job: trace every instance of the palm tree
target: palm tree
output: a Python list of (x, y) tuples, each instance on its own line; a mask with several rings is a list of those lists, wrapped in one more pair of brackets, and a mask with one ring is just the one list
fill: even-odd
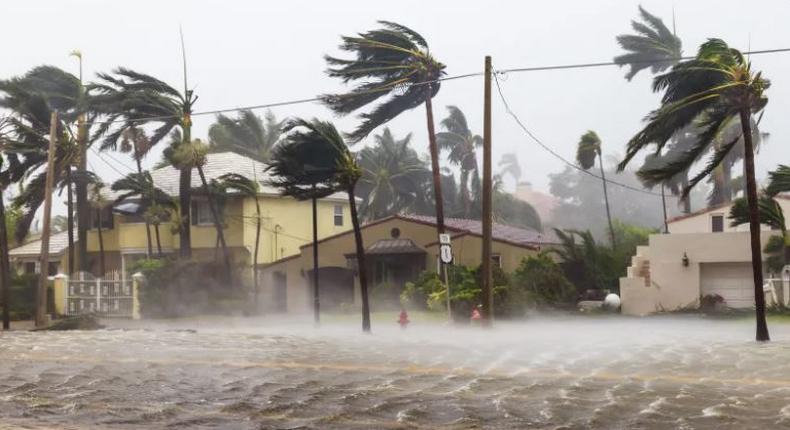
[(506, 153), (501, 157), (499, 164), (498, 164), (501, 170), (500, 173), (501, 176), (508, 175), (512, 177), (518, 185), (520, 179), (522, 175), (522, 171), (519, 163), (517, 155), (514, 153)]
[(254, 249), (253, 254), (253, 274), (254, 298), (256, 309), (258, 308), (258, 295), (259, 291), (258, 284), (258, 271), (256, 267), (258, 263), (259, 250), (262, 222), (262, 217), (259, 199), (260, 187), (258, 182), (238, 174), (232, 173), (220, 176), (220, 186), (224, 189), (229, 189), (237, 191), (243, 196), (253, 198), (256, 209), (256, 232)]
[(267, 111), (263, 121), (250, 110), (242, 110), (235, 119), (221, 114), (217, 115), (215, 123), (209, 128), (209, 152), (235, 152), (261, 162), (267, 162), (274, 147), (280, 139), (284, 122), (278, 121), (271, 111)]
[(5, 191), (9, 183), (8, 163), (4, 162), (4, 158), (2, 154), (7, 140), (6, 131), (7, 121), (4, 117), (0, 122), (0, 281), (2, 290), (0, 293), (0, 299), (3, 305), (2, 324), (3, 330), (10, 330), (10, 289), (11, 275), (10, 273), (9, 246), (5, 205)]
[(377, 145), (362, 149), (359, 154), (359, 163), (362, 173), (356, 192), (363, 199), (360, 211), (363, 217), (368, 220), (379, 219), (412, 208), (422, 191), (422, 185), (430, 180), (430, 172), (423, 161), (410, 146), (411, 133), (402, 139), (395, 139), (389, 128), (385, 127), (382, 134), (373, 136)]
[(339, 49), (353, 54), (355, 58), (348, 60), (325, 55), (329, 67), (327, 72), (330, 76), (339, 78), (345, 83), (356, 81), (357, 85), (348, 93), (322, 96), (325, 103), (336, 113), (343, 115), (357, 111), (384, 98), (374, 109), (360, 115), (362, 122), (348, 137), (351, 144), (361, 140), (378, 127), (388, 122), (403, 112), (425, 104), (434, 193), (437, 223), (437, 234), (444, 233), (444, 214), (438, 149), (433, 118), (432, 99), (440, 89), (440, 79), (444, 74), (445, 65), (436, 60), (430, 53), (426, 40), (416, 32), (402, 25), (387, 21), (379, 21), (381, 28), (362, 33), (356, 36), (344, 36)]
[(103, 226), (102, 213), (111, 204), (103, 194), (104, 189), (106, 186), (101, 180), (96, 180), (92, 182), (89, 199), (92, 207), (97, 217), (97, 231), (99, 248), (100, 262), (100, 269), (99, 276), (106, 276), (105, 256), (103, 236)]
[(206, 178), (203, 168), (207, 161), (207, 157), (208, 147), (200, 139), (196, 139), (188, 143), (182, 143), (174, 147), (172, 153), (168, 155), (170, 162), (181, 172), (195, 168), (198, 172), (212, 217), (213, 222), (217, 233), (217, 239), (221, 247), (226, 273), (226, 281), (232, 286), (232, 270), (229, 250), (228, 250), (224, 235), (222, 220), (211, 188)]
[[(618, 167), (621, 171), (636, 154), (647, 148), (655, 146), (654, 152), (660, 151), (677, 131), (697, 120), (702, 128), (694, 145), (683, 156), (661, 167), (642, 172), (642, 176), (659, 181), (668, 180), (693, 165), (699, 157), (709, 150), (714, 140), (731, 121), (740, 119), (744, 148), (744, 173), (749, 210), (752, 260), (756, 308), (756, 337), (758, 341), (770, 340), (765, 317), (765, 303), (762, 288), (763, 279), (760, 237), (760, 226), (757, 189), (754, 168), (754, 148), (751, 126), (751, 116), (764, 108), (768, 101), (764, 93), (771, 83), (758, 72), (754, 74), (751, 65), (739, 51), (730, 47), (721, 39), (710, 39), (701, 46), (697, 55), (694, 59), (676, 64), (670, 71), (656, 77), (653, 86), (655, 91), (663, 91), (662, 106), (648, 114), (646, 126), (628, 142), (626, 155)], [(683, 192), (685, 197), (692, 187), (711, 174), (737, 143), (737, 139), (719, 146), (713, 153), (705, 167), (693, 178)]]
[[(176, 209), (176, 205), (170, 196), (162, 190), (156, 187), (150, 172), (146, 171), (136, 173), (131, 173), (126, 176), (114, 182), (111, 187), (112, 191), (121, 192), (114, 202), (117, 204), (133, 197), (139, 198), (141, 206), (145, 210), (144, 217), (146, 220), (146, 231), (150, 224), (154, 224), (156, 237), (158, 256), (162, 255), (161, 243), (159, 229), (159, 225), (168, 219), (171, 211)], [(149, 257), (154, 253), (149, 248)]]
[(447, 117), (441, 121), (441, 126), (446, 131), (436, 134), (437, 142), (440, 152), (447, 151), (449, 161), (460, 167), (460, 189), (462, 205), (464, 209), (464, 217), (469, 217), (470, 209), (469, 181), (471, 175), (478, 176), (478, 167), (476, 155), (476, 149), (483, 145), (483, 138), (479, 135), (474, 134), (469, 128), (463, 112), (457, 106), (446, 106), (449, 112)]
[[(82, 195), (84, 179), (87, 173), (78, 168), (76, 173), (71, 168), (79, 165), (81, 159), (79, 145), (80, 133), (88, 130), (88, 126), (83, 123), (74, 130), (74, 123), (85, 117), (87, 108), (86, 94), (78, 78), (58, 68), (51, 66), (39, 66), (29, 71), (24, 75), (0, 82), (0, 91), (6, 95), (0, 101), (0, 106), (13, 112), (7, 121), (14, 139), (7, 144), (6, 151), (16, 154), (11, 161), (16, 166), (10, 170), (15, 173), (8, 180), (20, 184), (32, 177), (31, 183), (35, 186), (27, 189), (16, 198), (16, 204), (26, 208), (24, 216), (20, 218), (16, 234), (21, 238), (27, 234), (36, 211), (43, 201), (45, 172), (41, 172), (47, 161), (49, 126), (51, 112), (57, 109), (59, 121), (54, 185), (67, 191), (67, 216), (71, 217), (74, 212), (72, 188), (76, 183), (77, 193), (77, 211), (78, 221), (87, 219), (89, 209), (86, 205)], [(74, 244), (73, 223), (69, 222), (69, 265), (74, 266)], [(85, 240), (78, 244), (81, 266), (87, 264)], [(86, 221), (78, 222), (78, 237), (83, 238), (88, 227)], [(89, 113), (88, 120), (95, 118), (95, 113)], [(85, 139), (82, 144), (90, 145), (92, 141)]]
[(616, 249), (616, 243), (615, 234), (611, 217), (606, 180), (602, 156), (601, 140), (594, 131), (590, 130), (581, 136), (577, 149), (577, 162), (582, 169), (588, 170), (595, 166), (596, 157), (598, 160), (603, 189), (606, 212), (609, 229), (612, 248)]
[[(362, 301), (362, 327), (365, 332), (370, 332), (370, 313), (367, 283), (367, 269), (364, 249), (356, 204), (355, 187), (362, 174), (361, 169), (338, 131), (332, 123), (318, 120), (296, 119), (288, 122), (285, 130), (289, 133), (284, 142), (275, 149), (269, 169), (273, 176), (269, 184), (281, 189), (283, 194), (304, 200), (319, 195), (329, 195), (341, 189), (348, 194), (356, 248), (357, 262)], [(317, 254), (314, 254), (314, 275), (318, 273)], [(317, 242), (314, 234), (313, 252), (317, 252)], [(315, 288), (316, 299), (318, 293)]]
[[(780, 236), (772, 236), (766, 245), (764, 250), (768, 255), (776, 252), (780, 254), (779, 258), (775, 259), (770, 257), (766, 260), (766, 264), (770, 270), (777, 272), (781, 271), (784, 266), (790, 264), (790, 237), (787, 230), (784, 214), (781, 205), (770, 195), (766, 193), (762, 193), (759, 197), (759, 204), (758, 204), (761, 223), (770, 227), (780, 232)], [(749, 211), (747, 199), (739, 198), (734, 201), (731, 207), (729, 216), (732, 227), (749, 223)]]
[[(192, 142), (191, 134), (193, 106), (198, 97), (187, 87), (186, 72), (184, 76), (184, 90), (180, 91), (155, 77), (120, 67), (111, 74), (103, 73), (98, 74), (100, 82), (93, 84), (89, 87), (95, 94), (91, 100), (95, 109), (108, 116), (109, 120), (102, 123), (94, 136), (104, 136), (102, 148), (111, 148), (122, 138), (127, 129), (145, 124), (158, 124), (148, 139), (149, 148), (159, 143), (174, 131), (179, 131), (177, 140), (171, 141), (171, 151), (183, 144), (188, 145)], [(179, 253), (182, 258), (191, 258), (190, 210), (191, 206), (191, 182), (192, 166), (180, 169), (179, 182), (179, 204), (180, 212), (179, 235)]]

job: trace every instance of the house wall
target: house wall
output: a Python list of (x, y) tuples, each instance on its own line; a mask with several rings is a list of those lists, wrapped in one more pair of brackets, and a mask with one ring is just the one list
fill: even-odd
[[(740, 263), (751, 262), (749, 232), (727, 232), (722, 233), (657, 234), (649, 236), (649, 247), (641, 247), (639, 257), (649, 261), (650, 269), (650, 281), (647, 287), (645, 277), (635, 276), (621, 278), (620, 285), (624, 314), (639, 315), (659, 311), (669, 311), (699, 306), (700, 288), (701, 264), (710, 263)], [(764, 231), (761, 236), (762, 243), (766, 243), (768, 238), (776, 232)], [(689, 264), (686, 268), (682, 263), (684, 253), (688, 256)]]
[[(258, 264), (265, 264), (300, 252), (300, 247), (312, 241), (312, 201), (299, 201), (292, 198), (276, 196), (259, 196), (261, 209), (262, 223), (259, 250)], [(345, 200), (321, 199), (318, 202), (318, 237), (322, 238), (346, 231), (351, 229), (349, 203)], [(254, 255), (256, 228), (256, 214), (255, 199), (246, 197), (243, 201), (244, 222), (242, 228), (243, 243)], [(334, 226), (334, 212), (336, 204), (343, 207), (343, 226)]]
[[(708, 211), (691, 215), (668, 223), (669, 232), (672, 234), (684, 233), (708, 233), (712, 232), (711, 219), (712, 215), (724, 215), (724, 232), (745, 231), (749, 230), (748, 224), (740, 225), (736, 227), (732, 227), (728, 218), (731, 209), (731, 205), (728, 205)], [(790, 200), (783, 198), (777, 198), (776, 200), (782, 208), (783, 212), (790, 218)], [(762, 226), (762, 230), (771, 230), (766, 226)], [(785, 222), (788, 223), (788, 218)]]

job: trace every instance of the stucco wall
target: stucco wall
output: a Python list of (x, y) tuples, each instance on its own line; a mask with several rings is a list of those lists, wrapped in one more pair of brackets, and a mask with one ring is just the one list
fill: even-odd
[[(698, 306), (700, 291), (700, 265), (706, 263), (738, 263), (751, 262), (749, 232), (730, 232), (714, 234), (709, 233), (667, 234), (650, 235), (649, 247), (641, 249), (642, 256), (648, 260), (650, 265), (650, 286), (646, 286), (642, 277), (622, 278), (620, 283), (623, 300), (623, 312), (638, 315), (646, 311), (669, 311)], [(776, 233), (765, 231), (762, 234), (762, 244), (766, 243), (769, 237)], [(689, 264), (686, 268), (682, 263), (684, 253), (688, 256)]]
[[(732, 227), (728, 218), (731, 209), (731, 205), (727, 205), (722, 207), (709, 210), (677, 219), (668, 223), (669, 232), (672, 234), (699, 233), (708, 233), (712, 232), (711, 217), (715, 215), (724, 215), (724, 232), (745, 231), (749, 230), (748, 224), (740, 225), (736, 227)], [(776, 200), (782, 208), (785, 214), (790, 214), (790, 200), (786, 198), (777, 198)], [(762, 226), (762, 230), (769, 230), (768, 226)], [(788, 222), (789, 216), (786, 222)]]

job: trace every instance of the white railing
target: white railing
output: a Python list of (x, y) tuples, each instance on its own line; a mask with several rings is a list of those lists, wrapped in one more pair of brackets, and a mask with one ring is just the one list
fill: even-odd
[(120, 317), (133, 318), (136, 299), (136, 291), (131, 280), (124, 279), (118, 271), (109, 273), (102, 278), (96, 278), (89, 273), (79, 272), (66, 281), (65, 308), (65, 315), (94, 314), (104, 317)]

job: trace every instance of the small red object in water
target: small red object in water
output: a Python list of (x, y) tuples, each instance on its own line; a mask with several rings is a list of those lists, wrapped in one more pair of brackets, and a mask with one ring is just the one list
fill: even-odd
[(398, 321), (397, 321), (401, 328), (406, 328), (410, 321), (409, 321), (407, 312), (405, 310), (401, 310)]
[(475, 307), (472, 311), (471, 316), (471, 320), (473, 321), (477, 321), (481, 319), (481, 315), (478, 309), (476, 308)]

